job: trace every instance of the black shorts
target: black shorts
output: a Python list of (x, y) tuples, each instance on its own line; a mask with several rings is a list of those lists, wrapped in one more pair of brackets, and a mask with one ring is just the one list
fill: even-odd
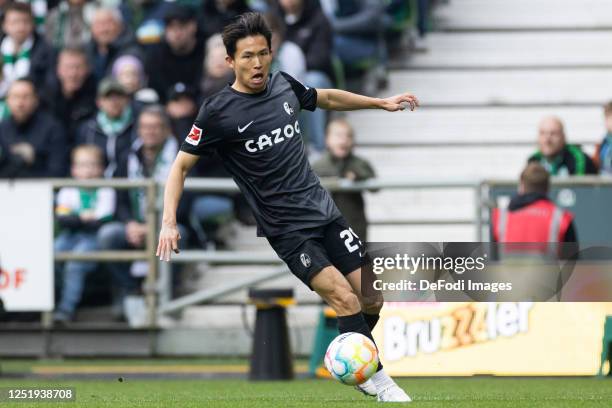
[(338, 269), (342, 274), (346, 275), (362, 266), (365, 262), (366, 257), (364, 245), (349, 226), (344, 217), (339, 217), (328, 224), (318, 227), (299, 230), (276, 236), (267, 238), (270, 244), (277, 254), (288, 266), (293, 274), (312, 289), (310, 285), (311, 279), (325, 267), (332, 265)]

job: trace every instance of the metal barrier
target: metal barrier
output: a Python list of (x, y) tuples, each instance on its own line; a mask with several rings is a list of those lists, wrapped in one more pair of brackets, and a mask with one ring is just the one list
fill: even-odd
[[(55, 254), (53, 258), (57, 261), (79, 260), (86, 261), (110, 262), (123, 261), (146, 261), (150, 264), (144, 290), (147, 305), (149, 326), (152, 328), (156, 326), (157, 304), (157, 280), (158, 262), (154, 252), (157, 245), (158, 209), (157, 197), (158, 185), (154, 180), (107, 179), (97, 180), (51, 179), (51, 183), (54, 190), (64, 187), (89, 188), (111, 187), (119, 190), (142, 188), (146, 189), (146, 218), (148, 228), (144, 250), (108, 251), (98, 251), (86, 253), (60, 252)], [(48, 314), (43, 317), (43, 325), (48, 326), (51, 322)]]
[[(559, 206), (574, 213), (576, 221), (577, 235), (580, 243), (590, 245), (612, 245), (609, 233), (612, 228), (612, 219), (606, 216), (609, 210), (609, 204), (612, 199), (612, 177), (606, 176), (577, 176), (579, 177), (553, 178), (549, 196)], [(480, 185), (480, 212), (476, 219), (481, 221), (477, 233), (478, 241), (488, 240), (488, 229), (483, 227), (488, 226), (489, 209), (500, 205), (499, 200), (507, 201), (517, 188), (517, 181), (501, 180), (485, 180)]]
[[(235, 281), (213, 288), (208, 288), (177, 299), (171, 299), (171, 266), (165, 262), (159, 262), (155, 255), (160, 218), (159, 214), (164, 205), (158, 192), (163, 190), (163, 184), (150, 180), (138, 180), (120, 179), (94, 180), (52, 179), (53, 189), (64, 187), (112, 187), (118, 189), (146, 188), (148, 234), (144, 250), (100, 251), (84, 253), (61, 252), (55, 254), (55, 261), (79, 260), (104, 262), (131, 261), (143, 260), (149, 262), (149, 271), (144, 288), (148, 309), (148, 323), (151, 328), (157, 327), (157, 316), (165, 314), (175, 313), (189, 306), (211, 301), (219, 297), (247, 287), (286, 275), (290, 272), (275, 255), (255, 254), (251, 252), (188, 250), (173, 256), (173, 262), (180, 263), (207, 262), (215, 264), (235, 264), (279, 265), (279, 267), (267, 273), (241, 281)], [(472, 189), (480, 185), (476, 181), (468, 180), (433, 180), (407, 181), (399, 179), (375, 179), (362, 182), (354, 182), (336, 179), (322, 179), (323, 185), (331, 191), (350, 191), (424, 189), (467, 188)], [(232, 179), (198, 178), (186, 179), (185, 190), (204, 193), (237, 193), (239, 189)], [(455, 219), (456, 220), (397, 221), (393, 224), (473, 224), (474, 220)]]
[[(55, 259), (59, 261), (74, 260), (88, 260), (104, 262), (145, 260), (149, 262), (149, 273), (146, 279), (145, 293), (147, 301), (149, 326), (154, 329), (157, 325), (157, 317), (161, 315), (175, 313), (189, 306), (211, 301), (219, 297), (256, 284), (283, 276), (289, 272), (279, 259), (273, 255), (234, 251), (221, 251), (187, 250), (173, 256), (173, 261), (179, 263), (208, 262), (216, 264), (280, 265), (271, 271), (242, 281), (235, 281), (212, 288), (208, 288), (177, 299), (171, 299), (170, 291), (171, 269), (169, 263), (160, 263), (155, 255), (162, 202), (160, 193), (163, 185), (150, 180), (135, 180), (118, 179), (87, 181), (65, 180), (51, 180), (55, 189), (68, 186), (75, 187), (111, 187), (119, 189), (145, 188), (147, 200), (147, 221), (149, 229), (144, 250), (120, 251), (102, 251), (78, 254), (65, 252), (55, 254)], [(406, 181), (399, 179), (374, 179), (362, 182), (353, 182), (335, 179), (322, 179), (323, 185), (331, 191), (413, 190), (462, 188), (473, 189), (476, 202), (473, 220), (453, 219), (418, 221), (400, 221), (394, 224), (461, 225), (469, 224), (477, 226), (477, 238), (480, 242), (487, 236), (483, 228), (488, 225), (488, 211), (491, 206), (489, 193), (491, 186), (506, 186), (511, 188), (517, 184), (516, 180), (490, 180), (482, 181), (459, 179)], [(205, 193), (216, 192), (232, 193), (240, 191), (232, 179), (186, 179), (185, 190)], [(603, 185), (612, 186), (612, 178), (588, 177), (553, 179), (553, 186), (594, 186)]]

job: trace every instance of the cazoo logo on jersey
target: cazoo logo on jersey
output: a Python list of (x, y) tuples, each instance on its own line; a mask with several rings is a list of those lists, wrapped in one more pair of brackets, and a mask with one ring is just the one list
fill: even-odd
[(245, 147), (248, 152), (255, 153), (262, 151), (267, 147), (271, 147), (293, 137), (295, 134), (299, 135), (301, 131), (297, 119), (294, 124), (289, 123), (282, 128), (278, 128), (271, 131), (270, 134), (263, 134), (256, 139), (252, 139), (245, 142)]

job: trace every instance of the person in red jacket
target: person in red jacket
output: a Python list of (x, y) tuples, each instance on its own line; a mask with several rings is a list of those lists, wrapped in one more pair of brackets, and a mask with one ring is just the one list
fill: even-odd
[(542, 252), (557, 251), (557, 243), (577, 243), (577, 236), (573, 221), (573, 214), (558, 207), (549, 199), (548, 194), (550, 183), (549, 173), (540, 164), (533, 162), (528, 164), (521, 174), (518, 194), (512, 198), (507, 208), (495, 208), (492, 213), (492, 238), (494, 242), (503, 243), (543, 243), (542, 247), (535, 245), (531, 250), (539, 248)]

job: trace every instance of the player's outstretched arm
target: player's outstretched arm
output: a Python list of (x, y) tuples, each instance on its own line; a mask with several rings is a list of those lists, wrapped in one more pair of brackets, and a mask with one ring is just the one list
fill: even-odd
[(178, 240), (181, 238), (177, 228), (176, 215), (178, 205), (183, 191), (185, 178), (190, 169), (195, 165), (199, 158), (199, 156), (180, 151), (177, 156), (172, 166), (166, 183), (164, 195), (164, 205), (162, 223), (156, 255), (160, 257), (160, 260), (170, 261), (171, 251), (178, 253)]
[(317, 89), (317, 106), (323, 109), (341, 111), (346, 111), (364, 109), (383, 109), (392, 112), (405, 110), (408, 106), (412, 112), (419, 104), (417, 97), (409, 93), (405, 93), (386, 98), (374, 98), (336, 89)]

